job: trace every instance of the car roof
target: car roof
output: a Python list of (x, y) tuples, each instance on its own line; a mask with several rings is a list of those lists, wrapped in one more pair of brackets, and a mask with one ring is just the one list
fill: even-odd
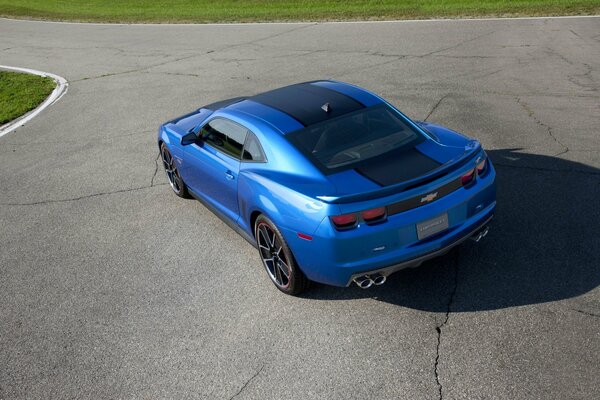
[(296, 84), (272, 90), (249, 97), (238, 97), (213, 103), (203, 107), (214, 111), (231, 109), (243, 112), (266, 121), (285, 134), (294, 131), (352, 112), (383, 102), (380, 98), (365, 90), (345, 83), (333, 81), (315, 81)]

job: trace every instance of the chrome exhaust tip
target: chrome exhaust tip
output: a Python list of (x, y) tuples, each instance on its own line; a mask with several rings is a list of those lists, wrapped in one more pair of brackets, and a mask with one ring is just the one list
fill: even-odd
[(478, 242), (484, 237), (488, 234), (489, 230), (489, 226), (486, 225), (485, 227), (481, 229), (475, 234), (471, 236), (471, 239), (476, 242)]
[(379, 274), (372, 278), (373, 282), (373, 284), (378, 286), (381, 285), (382, 285), (386, 282), (387, 278), (386, 276)]
[(488, 234), (489, 230), (489, 226), (485, 226), (485, 227), (482, 232), (482, 238), (486, 236)]
[(354, 281), (359, 288), (363, 289), (367, 289), (371, 287), (373, 285), (374, 281), (369, 277), (365, 275), (354, 279)]

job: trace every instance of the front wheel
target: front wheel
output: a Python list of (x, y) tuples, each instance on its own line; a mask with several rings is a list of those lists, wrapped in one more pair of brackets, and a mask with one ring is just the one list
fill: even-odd
[(298, 295), (308, 288), (310, 282), (298, 266), (294, 258), (292, 253), (280, 232), (270, 219), (261, 214), (257, 219), (255, 225), (255, 236), (260, 256), (268, 275), (271, 280), (280, 291), (290, 295)]
[(188, 193), (187, 188), (180, 175), (176, 167), (174, 158), (172, 156), (165, 143), (162, 143), (160, 147), (162, 162), (170, 185), (174, 193), (178, 196), (184, 198), (188, 198), (190, 197)]

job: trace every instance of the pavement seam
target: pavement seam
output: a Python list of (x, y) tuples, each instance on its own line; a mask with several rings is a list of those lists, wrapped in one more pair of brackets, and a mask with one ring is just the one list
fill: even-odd
[(441, 341), (442, 329), (448, 322), (455, 296), (457, 291), (458, 283), (458, 274), (459, 256), (459, 252), (455, 250), (453, 259), (454, 267), (454, 285), (450, 294), (447, 305), (444, 321), (435, 328), (437, 333), (436, 356), (435, 358), (434, 369), (435, 378), (439, 393), (439, 399), (442, 400), (443, 398), (443, 387), (440, 381), (439, 363), (440, 355), (440, 349)]

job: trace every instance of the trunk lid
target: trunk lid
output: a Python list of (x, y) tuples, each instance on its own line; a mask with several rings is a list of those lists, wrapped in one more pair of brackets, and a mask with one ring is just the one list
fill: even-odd
[[(423, 186), (443, 177), (459, 168), (474, 158), (481, 150), (481, 145), (475, 140), (469, 141), (464, 147), (448, 146), (430, 140), (426, 140), (411, 149), (404, 160), (389, 160), (383, 158), (365, 173), (365, 170), (348, 170), (326, 177), (336, 189), (336, 194), (316, 196), (318, 199), (327, 203), (340, 204), (370, 200), (395, 194)], [(385, 171), (386, 164), (390, 171)]]

